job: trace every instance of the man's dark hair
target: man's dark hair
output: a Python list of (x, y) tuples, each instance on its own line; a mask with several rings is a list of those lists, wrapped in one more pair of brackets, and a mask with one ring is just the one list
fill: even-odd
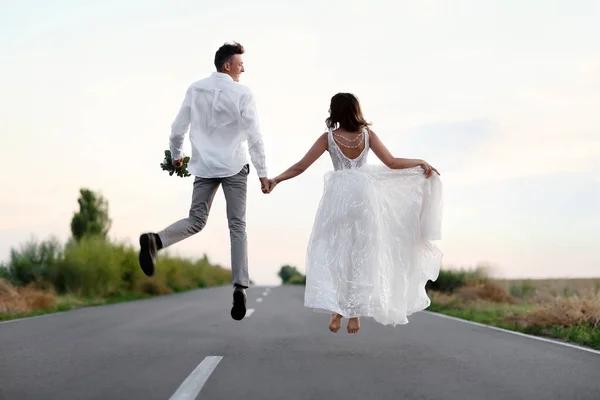
[(226, 43), (218, 49), (215, 54), (215, 58), (214, 63), (217, 71), (221, 71), (225, 63), (229, 61), (236, 54), (244, 54), (244, 47), (240, 44), (236, 42)]

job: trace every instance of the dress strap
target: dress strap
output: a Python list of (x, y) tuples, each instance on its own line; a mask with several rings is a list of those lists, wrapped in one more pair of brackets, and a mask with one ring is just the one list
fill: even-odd
[(331, 147), (334, 141), (333, 132), (333, 128), (328, 128), (328, 137), (327, 135), (328, 141), (328, 150)]

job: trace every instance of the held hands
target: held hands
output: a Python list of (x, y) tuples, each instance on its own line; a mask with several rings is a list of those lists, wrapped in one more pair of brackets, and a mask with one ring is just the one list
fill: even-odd
[(264, 178), (260, 178), (261, 185), (261, 189), (264, 194), (268, 194), (274, 189), (277, 184), (273, 179)]
[(440, 174), (437, 170), (429, 164), (423, 160), (421, 160), (421, 161), (418, 165), (422, 167), (424, 171), (426, 178), (430, 178), (434, 172), (440, 175)]

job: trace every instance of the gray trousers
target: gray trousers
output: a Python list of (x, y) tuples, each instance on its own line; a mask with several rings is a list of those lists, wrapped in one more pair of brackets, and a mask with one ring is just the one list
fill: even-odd
[(230, 233), (232, 282), (245, 287), (249, 286), (246, 225), (246, 204), (247, 182), (249, 171), (249, 165), (245, 165), (239, 173), (233, 176), (224, 178), (195, 178), (191, 205), (188, 218), (182, 219), (172, 224), (160, 232), (158, 234), (164, 248), (183, 240), (199, 232), (205, 227), (212, 203), (218, 188), (222, 184), (226, 200), (227, 217)]

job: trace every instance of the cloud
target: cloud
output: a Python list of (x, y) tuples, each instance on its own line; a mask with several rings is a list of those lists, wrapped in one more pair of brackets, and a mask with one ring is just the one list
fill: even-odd
[(396, 156), (411, 158), (423, 158), (444, 172), (456, 171), (460, 169), (466, 161), (464, 155), (474, 151), (493, 136), (498, 134), (489, 120), (485, 119), (472, 119), (472, 120), (443, 123), (435, 123), (417, 126), (403, 131), (396, 140), (391, 141), (390, 146), (401, 153)]
[(488, 182), (515, 179), (521, 179), (525, 177), (550, 175), (563, 172), (578, 173), (590, 173), (598, 169), (597, 161), (600, 156), (600, 141), (561, 139), (544, 141), (540, 139), (536, 141), (515, 139), (506, 137), (501, 140), (495, 139), (478, 148), (475, 152), (467, 156), (467, 160), (464, 167), (452, 175), (455, 185), (465, 185), (482, 184)]
[(573, 63), (569, 68), (570, 73), (550, 86), (539, 87), (533, 86), (515, 92), (513, 97), (497, 104), (495, 108), (489, 110), (487, 119), (493, 128), (493, 134), (482, 136), (475, 146), (468, 144), (458, 150), (464, 160), (460, 168), (445, 177), (457, 185), (480, 185), (490, 181), (499, 181), (565, 173), (596, 175), (600, 173), (600, 115), (597, 111), (597, 106), (600, 102), (600, 92), (592, 87), (593, 82), (600, 77), (600, 63), (590, 61), (586, 63)]

